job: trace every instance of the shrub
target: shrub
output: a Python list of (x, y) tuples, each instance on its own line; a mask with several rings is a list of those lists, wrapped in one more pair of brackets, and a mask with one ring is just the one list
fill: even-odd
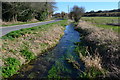
[(47, 14), (48, 16), (47, 12), (43, 11), (44, 12), (38, 12), (36, 17), (35, 18), (40, 21), (45, 21), (43, 20), (47, 19)]

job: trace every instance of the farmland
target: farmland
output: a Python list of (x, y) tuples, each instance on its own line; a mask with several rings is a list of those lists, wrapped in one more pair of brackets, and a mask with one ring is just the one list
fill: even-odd
[(120, 27), (118, 26), (106, 25), (109, 23), (118, 23), (118, 19), (120, 18), (117, 17), (83, 17), (82, 20), (88, 21), (97, 26), (98, 27), (106, 28), (107, 29), (111, 29), (115, 31), (116, 32), (120, 32)]

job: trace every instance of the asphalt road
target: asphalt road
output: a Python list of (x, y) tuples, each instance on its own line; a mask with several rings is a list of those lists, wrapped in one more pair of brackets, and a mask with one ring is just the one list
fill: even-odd
[(46, 24), (53, 23), (61, 20), (51, 20), (53, 21), (40, 22), (27, 24), (20, 25), (12, 26), (7, 27), (9, 26), (5, 27), (0, 27), (0, 37), (3, 36), (12, 31), (20, 30), (20, 29), (33, 27)]

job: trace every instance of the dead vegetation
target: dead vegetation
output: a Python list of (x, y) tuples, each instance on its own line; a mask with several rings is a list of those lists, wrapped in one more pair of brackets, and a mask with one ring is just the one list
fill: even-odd
[(99, 54), (94, 53), (96, 54), (94, 56), (90, 55), (90, 54), (87, 50), (87, 56), (83, 56), (82, 53), (79, 53), (79, 56), (82, 61), (84, 61), (85, 65), (87, 68), (94, 67), (100, 70), (100, 71), (104, 71), (103, 70), (101, 63), (101, 56), (100, 58)]
[[(35, 56), (39, 55), (48, 49), (56, 45), (61, 37), (64, 33), (63, 30), (64, 30), (63, 26), (62, 26), (56, 24), (52, 25), (52, 27), (48, 26), (50, 27), (46, 29), (43, 28), (42, 32), (41, 30), (34, 30), (36, 31), (31, 34), (27, 34), (20, 36), (22, 37), (16, 38), (13, 40), (7, 39), (3, 39), (2, 42), (2, 49), (0, 51), (2, 54), (0, 56), (3, 59), (5, 59), (9, 57), (13, 57), (19, 60), (20, 60), (21, 64), (27, 63), (26, 62), (27, 60), (23, 55), (22, 56), (20, 51), (25, 49), (27, 46), (27, 48), (30, 52), (34, 53)], [(3, 61), (4, 64), (4, 60)]]
[(87, 46), (88, 45), (94, 49), (94, 51), (97, 47), (98, 49), (99, 55), (96, 55), (92, 54), (88, 56), (85, 57), (81, 55), (81, 52), (80, 54), (82, 59), (85, 63), (86, 66), (91, 66), (91, 65), (100, 68), (98, 69), (102, 69), (102, 67), (103, 67), (109, 71), (109, 73), (105, 76), (109, 77), (107, 76), (112, 77), (118, 77), (116, 78), (120, 77), (119, 75), (120, 73), (120, 64), (119, 59), (120, 61), (120, 55), (119, 53), (120, 49), (119, 34), (118, 34), (111, 30), (102, 28), (97, 28), (99, 27), (94, 26), (91, 24), (84, 21), (80, 21), (80, 22), (76, 28), (76, 30), (80, 31), (82, 34), (83, 36), (84, 34), (84, 41), (87, 42)]

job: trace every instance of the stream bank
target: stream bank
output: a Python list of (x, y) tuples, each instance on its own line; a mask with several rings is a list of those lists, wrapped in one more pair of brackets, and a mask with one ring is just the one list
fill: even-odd
[[(119, 51), (120, 51), (120, 47), (118, 46), (120, 46), (119, 42), (120, 44), (119, 38), (119, 34), (117, 34), (113, 31), (108, 29), (100, 28), (97, 27), (91, 24), (84, 21), (80, 21), (77, 27), (76, 26), (76, 30), (80, 32), (82, 35), (82, 43), (86, 43), (85, 44), (83, 47), (79, 46), (78, 48), (78, 52), (81, 57), (81, 58), (85, 63), (85, 64), (88, 68), (89, 70), (91, 65), (92, 66), (96, 68), (101, 71), (103, 75), (99, 76), (102, 78), (113, 79), (119, 79), (120, 75), (119, 77), (120, 71), (120, 61), (119, 63), (120, 58)], [(85, 50), (87, 54), (84, 54), (84, 55), (79, 51), (82, 49), (84, 49)], [(96, 74), (96, 71), (92, 71), (95, 72)], [(99, 77), (98, 75), (97, 77)]]
[(76, 45), (75, 44), (76, 42), (80, 42), (80, 36), (78, 32), (74, 30), (74, 26), (75, 25), (71, 24), (67, 26), (66, 27), (66, 28), (64, 32), (64, 35), (59, 42), (56, 47), (52, 49), (52, 50), (45, 53), (47, 55), (40, 56), (31, 62), (27, 65), (23, 67), (22, 72), (21, 70), (19, 74), (13, 76), (12, 78), (14, 79), (15, 78), (39, 78), (37, 79), (44, 78), (77, 78), (79, 76), (78, 71), (72, 66), (74, 65), (72, 65), (66, 60), (70, 59), (74, 61), (78, 60), (77, 61), (77, 63), (81, 64), (80, 67), (81, 65), (80, 69), (83, 70), (84, 70), (84, 66), (83, 63), (82, 63), (77, 55), (74, 50)]
[(65, 28), (63, 27), (68, 24), (68, 22), (67, 20), (63, 20), (61, 21), (44, 25), (34, 27), (30, 28), (23, 29), (16, 31), (11, 32), (6, 35), (1, 37), (2, 43), (2, 47), (0, 51), (0, 60), (2, 60), (1, 68), (2, 70), (2, 76), (3, 78), (7, 78), (15, 74), (18, 74), (18, 71), (22, 65), (27, 63), (33, 59), (34, 59), (39, 55), (43, 55), (42, 53), (46, 51), (48, 49), (53, 47), (58, 43), (60, 38), (64, 35), (64, 32), (63, 32)]

